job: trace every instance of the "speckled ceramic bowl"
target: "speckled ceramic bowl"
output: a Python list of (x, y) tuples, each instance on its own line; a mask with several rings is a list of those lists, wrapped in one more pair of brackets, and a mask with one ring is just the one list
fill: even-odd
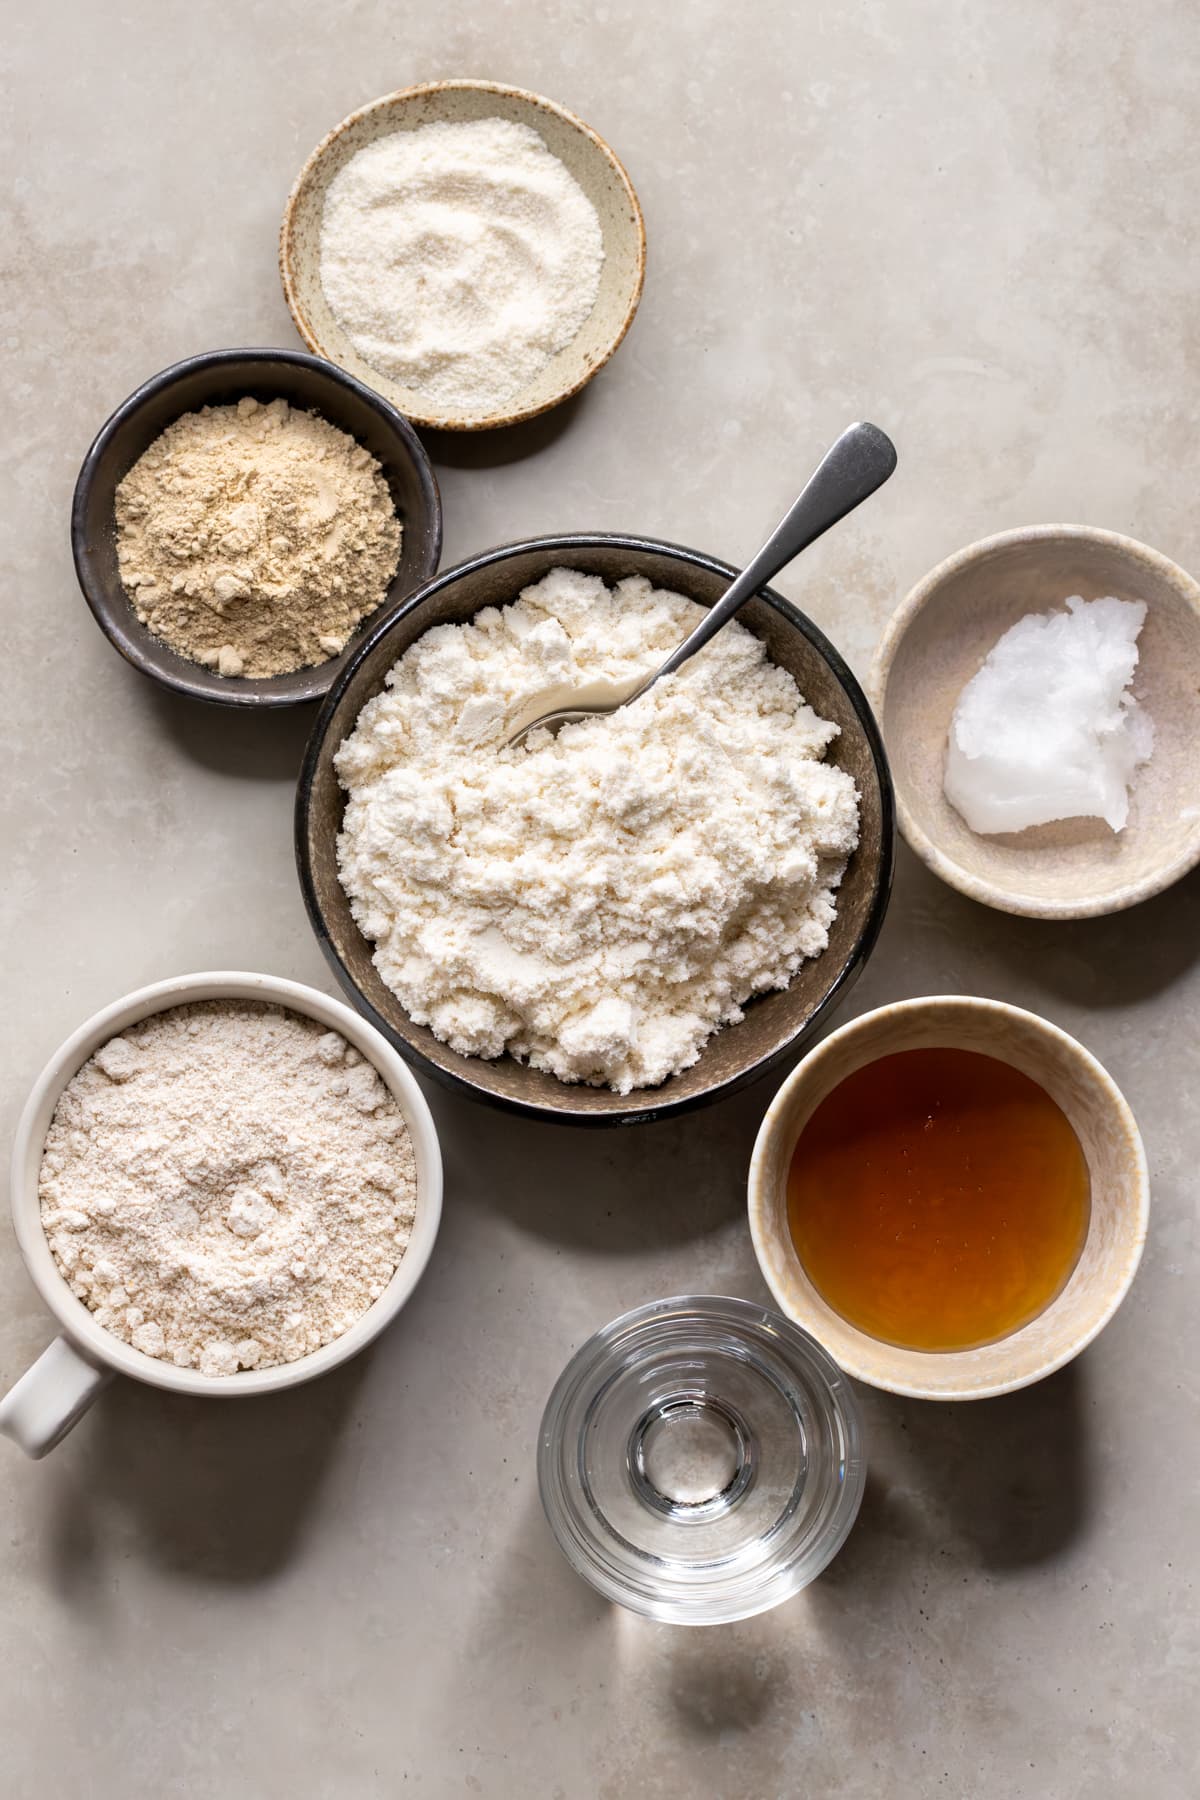
[[(284, 292), (298, 330), (308, 346), (379, 391), (417, 425), (452, 430), (473, 430), (512, 425), (541, 413), (580, 390), (615, 352), (634, 317), (643, 287), (646, 246), (641, 209), (628, 175), (611, 148), (589, 127), (564, 108), (533, 93), (486, 81), (455, 80), (423, 84), (377, 99), (348, 116), (323, 139), (306, 162), (287, 201), (281, 229), (279, 259)], [(499, 410), (448, 410), (372, 368), (355, 350), (326, 303), (319, 272), (321, 223), (328, 184), (353, 155), (375, 139), (437, 121), (457, 122), (496, 117), (533, 127), (576, 180), (597, 211), (603, 234), (605, 260), (595, 306), (573, 341), (552, 358), (529, 385)]]
[[(933, 872), (968, 896), (1002, 910), (1047, 919), (1081, 918), (1118, 911), (1162, 891), (1200, 861), (1200, 787), (1196, 749), (1200, 726), (1200, 585), (1158, 552), (1119, 534), (1081, 526), (1047, 525), (1009, 531), (974, 544), (941, 563), (914, 588), (887, 627), (875, 661), (870, 685), (893, 769), (900, 827), (912, 848)], [(1155, 752), (1131, 785), (1129, 822), (1119, 834), (1095, 818), (1067, 820), (1014, 834), (977, 836), (945, 798), (942, 784), (949, 727), (957, 697), (999, 637), (1026, 613), (1050, 610), (1074, 594), (1144, 600), (1148, 606), (1133, 689), (1155, 724)]]
[(336, 846), (345, 804), (332, 759), (368, 701), (380, 692), (390, 668), (418, 637), (436, 625), (465, 621), (484, 607), (505, 605), (556, 567), (567, 567), (614, 582), (633, 573), (709, 606), (722, 594), (735, 571), (699, 553), (652, 540), (603, 534), (550, 537), (494, 549), (442, 574), (364, 644), (329, 696), (310, 737), (297, 791), (296, 852), (302, 889), (313, 928), (344, 989), (372, 1022), (420, 1071), (483, 1100), (532, 1117), (589, 1125), (632, 1124), (704, 1104), (750, 1081), (814, 1033), (855, 979), (876, 943), (889, 896), (893, 857), (891, 783), (874, 719), (853, 675), (820, 630), (783, 598), (766, 588), (738, 614), (740, 623), (763, 639), (773, 660), (791, 673), (815, 711), (841, 727), (828, 758), (853, 776), (861, 795), (860, 840), (839, 890), (830, 943), (822, 955), (804, 963), (788, 987), (750, 1000), (741, 1021), (714, 1034), (694, 1065), (657, 1086), (621, 1096), (608, 1089), (568, 1083), (507, 1056), (492, 1061), (460, 1055), (412, 1020), (380, 977), (338, 878)]
[[(995, 1001), (956, 995), (909, 1000), (869, 1012), (831, 1034), (798, 1065), (779, 1090), (759, 1129), (749, 1174), (749, 1223), (759, 1266), (781, 1310), (820, 1341), (846, 1373), (876, 1387), (922, 1399), (963, 1400), (986, 1398), (1034, 1383), (1073, 1359), (1112, 1318), (1134, 1278), (1143, 1249), (1149, 1214), (1149, 1177), (1140, 1134), (1129, 1106), (1100, 1063), (1074, 1038), (1032, 1013)], [(794, 1148), (813, 1111), (848, 1075), (881, 1057), (909, 1049), (938, 1047), (971, 1050), (1004, 1061), (1037, 1081), (1064, 1111), (1083, 1148), (1090, 1176), (1090, 1220), (1082, 1254), (1063, 1291), (1035, 1320), (995, 1343), (966, 1351), (934, 1352), (904, 1349), (871, 1337), (847, 1322), (823, 1300), (804, 1270), (790, 1235), (787, 1216), (787, 1177)]]

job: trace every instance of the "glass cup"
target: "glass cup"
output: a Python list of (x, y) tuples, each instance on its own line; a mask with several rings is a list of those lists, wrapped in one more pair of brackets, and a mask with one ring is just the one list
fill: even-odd
[(544, 1411), (538, 1450), (538, 1483), (549, 1524), (571, 1565), (606, 1598), (663, 1622), (703, 1624), (737, 1620), (773, 1608), (818, 1576), (843, 1544), (858, 1512), (866, 1473), (859, 1411), (848, 1381), (814, 1339), (780, 1315), (737, 1298), (682, 1296), (651, 1303), (622, 1316), (587, 1341), (564, 1368)]

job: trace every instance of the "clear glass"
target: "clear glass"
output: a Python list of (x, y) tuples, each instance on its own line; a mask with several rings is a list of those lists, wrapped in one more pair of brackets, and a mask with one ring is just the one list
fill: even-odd
[(861, 1419), (848, 1380), (813, 1338), (775, 1312), (736, 1298), (683, 1296), (655, 1302), (620, 1317), (584, 1344), (559, 1377), (542, 1418), (537, 1470), (543, 1506), (560, 1547), (577, 1571), (607, 1598), (661, 1621), (702, 1624), (742, 1619), (776, 1606), (818, 1576), (842, 1545), (858, 1513), (865, 1477)]

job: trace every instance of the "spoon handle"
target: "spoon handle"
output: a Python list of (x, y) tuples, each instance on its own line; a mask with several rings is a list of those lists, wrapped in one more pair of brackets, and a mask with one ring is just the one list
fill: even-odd
[(665, 660), (637, 692), (643, 693), (662, 676), (673, 672), (700, 650), (753, 595), (814, 541), (878, 489), (890, 476), (898, 463), (895, 448), (884, 432), (872, 424), (858, 421), (847, 428), (828, 451), (804, 489), (765, 544), (695, 628)]

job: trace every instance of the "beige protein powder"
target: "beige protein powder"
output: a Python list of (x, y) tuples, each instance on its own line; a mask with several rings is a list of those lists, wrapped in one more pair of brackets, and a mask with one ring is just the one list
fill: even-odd
[(282, 398), (263, 404), (250, 397), (182, 416), (154, 441), (120, 483), (115, 494), (119, 572), (139, 618), (176, 652), (225, 676), (270, 677), (322, 662), (340, 653), (357, 623), (381, 604), (398, 565), (401, 529), (380, 465), (364, 447), (315, 413), (295, 411)]
[(382, 1295), (407, 1247), (415, 1215), (416, 1171), (409, 1134), (397, 1103), (370, 1063), (340, 1036), (306, 1017), (263, 1003), (214, 1001), (184, 1005), (151, 1017), (105, 1043), (81, 1068), (61, 1095), (46, 1137), (39, 1179), (42, 1224), (59, 1271), (103, 1328), (149, 1355), (213, 1377), (290, 1362), (338, 1338)]

